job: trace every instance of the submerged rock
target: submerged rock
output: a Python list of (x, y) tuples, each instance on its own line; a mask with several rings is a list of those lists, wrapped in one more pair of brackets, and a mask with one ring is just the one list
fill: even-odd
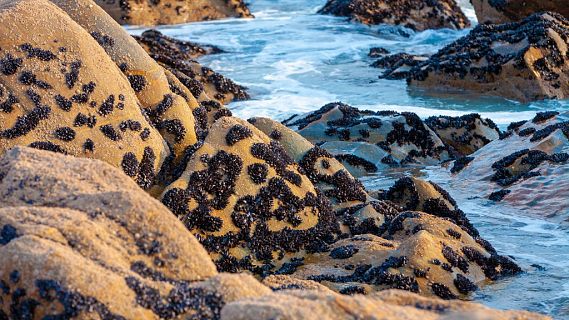
[(402, 113), (391, 111), (362, 111), (341, 103), (331, 103), (316, 111), (301, 116), (295, 115), (282, 123), (297, 130), (303, 137), (333, 154), (356, 176), (364, 173), (377, 172), (379, 168), (410, 163), (435, 164), (450, 158), (447, 148), (436, 134), (415, 114), (406, 112)]
[(470, 26), (470, 22), (458, 5), (454, 0), (437, 0), (433, 1), (411, 0), (328, 0), (327, 4), (318, 12), (324, 14), (332, 14), (338, 16), (344, 16), (362, 23), (371, 25), (384, 24), (400, 25), (414, 30), (421, 31), (429, 29), (438, 29), (443, 28), (458, 29), (462, 29)]
[(289, 320), (296, 319), (319, 320), (371, 319), (398, 320), (411, 320), (420, 319), (427, 320), (458, 319), (513, 320), (541, 320), (550, 319), (549, 317), (522, 311), (504, 311), (494, 310), (475, 303), (443, 300), (422, 297), (415, 294), (398, 290), (388, 290), (365, 296), (360, 295), (350, 296), (340, 295), (328, 292), (293, 290), (288, 290), (258, 298), (239, 301), (229, 304), (221, 311), (222, 319), (233, 320), (240, 320), (257, 319), (261, 320), (278, 319)]
[(246, 88), (235, 83), (231, 80), (216, 72), (209, 68), (203, 66), (193, 59), (204, 54), (219, 53), (220, 49), (213, 47), (204, 47), (191, 42), (179, 40), (166, 36), (155, 30), (148, 30), (135, 38), (150, 55), (153, 58), (170, 71), (183, 83), (200, 102), (208, 102), (213, 99), (223, 104), (226, 104), (235, 100), (246, 100), (250, 98), (249, 94), (246, 92)]
[(479, 25), (466, 36), (447, 46), (431, 57), (427, 62), (412, 69), (407, 81), (412, 85), (434, 89), (457, 88), (518, 100), (524, 102), (545, 99), (564, 99), (569, 97), (569, 59), (567, 55), (569, 44), (569, 21), (558, 13), (537, 13), (519, 22), (500, 25)]
[(161, 135), (151, 124), (141, 110), (139, 101), (127, 79), (99, 44), (85, 30), (51, 2), (44, 0), (22, 0), (4, 3), (0, 15), (0, 23), (11, 28), (1, 28), (0, 34), (0, 155), (17, 144), (82, 157), (96, 158), (122, 169), (142, 187), (148, 189), (153, 185), (155, 176), (170, 153)]
[(220, 270), (234, 272), (247, 269), (259, 274), (269, 273), (288, 268), (302, 258), (306, 251), (317, 251), (337, 234), (337, 223), (328, 201), (301, 172), (299, 166), (287, 155), (282, 146), (245, 121), (230, 117), (223, 117), (213, 124), (202, 147), (195, 152), (181, 177), (167, 188), (161, 200), (185, 223), (187, 227), (201, 242), (209, 252)]
[(149, 25), (176, 24), (199, 21), (214, 20), (234, 17), (239, 18), (249, 18), (253, 17), (244, 1), (242, 0), (171, 0), (149, 1), (127, 0), (118, 1), (112, 0), (95, 0), (97, 4), (110, 14), (116, 21), (122, 24), (139, 25)]
[(493, 121), (489, 119), (482, 119), (479, 114), (470, 114), (459, 117), (441, 116), (427, 118), (425, 122), (443, 141), (447, 145), (453, 148), (457, 157), (464, 157), (476, 151), (492, 141), (498, 139), (501, 133), (499, 129)]
[(534, 119), (511, 124), (506, 133), (502, 135), (501, 139), (494, 141), (469, 156), (468, 162), (455, 164), (452, 184), (453, 188), (465, 189), (470, 194), (491, 199), (495, 201), (503, 201), (525, 213), (543, 216), (554, 221), (569, 221), (567, 213), (567, 202), (569, 186), (569, 113), (559, 114), (557, 112), (544, 112), (538, 114)]
[(527, 0), (523, 1), (513, 0), (470, 0), (475, 10), (479, 23), (504, 23), (522, 20), (532, 14), (545, 11), (557, 12), (569, 19), (569, 6), (565, 0), (549, 0), (545, 1), (541, 0)]

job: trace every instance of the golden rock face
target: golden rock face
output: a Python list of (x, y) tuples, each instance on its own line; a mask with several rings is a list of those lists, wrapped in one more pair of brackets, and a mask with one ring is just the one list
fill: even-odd
[(0, 13), (0, 22), (9, 27), (1, 29), (0, 52), (0, 98), (3, 102), (0, 114), (0, 154), (17, 145), (25, 145), (72, 155), (100, 159), (117, 167), (121, 167), (144, 188), (150, 187), (162, 163), (169, 153), (164, 141), (158, 132), (147, 120), (140, 108), (138, 100), (127, 79), (93, 38), (67, 15), (48, 1), (15, 1), (5, 5)]
[(549, 1), (531, 0), (522, 2), (513, 0), (498, 1), (482, 0), (473, 0), (471, 2), (475, 10), (479, 23), (506, 23), (521, 20), (534, 13), (548, 11), (557, 12), (569, 19), (569, 6), (567, 6), (567, 2), (563, 0), (547, 0)]
[(106, 11), (118, 22), (122, 24), (143, 25), (177, 24), (197, 21), (212, 20), (234, 17), (241, 18), (249, 18), (253, 17), (243, 0), (182, 0), (142, 1), (128, 0), (124, 1), (106, 0), (96, 0), (96, 3)]
[(299, 173), (298, 165), (290, 158), (278, 143), (273, 142), (260, 131), (245, 121), (230, 117), (222, 117), (211, 127), (203, 146), (198, 149), (189, 162), (185, 171), (180, 178), (169, 186), (163, 194), (162, 201), (180, 218), (211, 254), (219, 269), (226, 271), (236, 271), (240, 269), (249, 269), (258, 273), (270, 271), (283, 261), (302, 254), (312, 246), (317, 245), (324, 239), (332, 237), (336, 227), (329, 204), (318, 192), (307, 177)]

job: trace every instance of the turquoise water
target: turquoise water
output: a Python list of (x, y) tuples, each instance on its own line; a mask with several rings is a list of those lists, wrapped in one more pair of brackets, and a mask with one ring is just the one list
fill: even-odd
[[(423, 117), (442, 114), (455, 115), (476, 112), (492, 119), (502, 127), (514, 121), (529, 119), (541, 110), (569, 110), (569, 101), (552, 101), (523, 104), (498, 98), (478, 96), (462, 92), (448, 92), (444, 96), (408, 89), (404, 81), (378, 80), (380, 70), (369, 67), (373, 60), (367, 57), (370, 47), (383, 47), (393, 52), (434, 53), (441, 47), (466, 34), (468, 31), (439, 30), (417, 33), (400, 28), (385, 26), (370, 27), (348, 22), (343, 18), (317, 15), (316, 11), (325, 4), (325, 0), (249, 0), (250, 6), (257, 19), (218, 21), (159, 27), (165, 34), (182, 39), (219, 46), (228, 53), (201, 57), (202, 63), (248, 87), (253, 100), (232, 103), (230, 107), (235, 115), (245, 118), (253, 116), (266, 116), (281, 120), (295, 113), (302, 113), (314, 110), (329, 102), (341, 101), (359, 108), (378, 110), (412, 111)], [(471, 299), (492, 307), (504, 309), (524, 309), (552, 315), (557, 319), (569, 319), (569, 228), (527, 215), (503, 204), (495, 204), (483, 199), (471, 199), (467, 193), (453, 188), (448, 189), (484, 237), (493, 243), (501, 253), (512, 256), (525, 270), (524, 274), (486, 286), (473, 295)], [(380, 173), (363, 179), (369, 189), (386, 188), (399, 177), (411, 174), (432, 180), (449, 187), (449, 179), (445, 172), (437, 168), (414, 168)], [(465, 0), (460, 2), (470, 19), (475, 21), (474, 13)], [(140, 33), (143, 29), (129, 28), (132, 33)]]

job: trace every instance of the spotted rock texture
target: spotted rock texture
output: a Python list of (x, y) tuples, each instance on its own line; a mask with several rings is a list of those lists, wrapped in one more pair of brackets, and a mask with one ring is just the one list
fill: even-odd
[(422, 212), (408, 211), (400, 214), (387, 223), (381, 238), (368, 234), (340, 240), (329, 246), (326, 252), (312, 254), (304, 260), (304, 264), (298, 266), (290, 273), (292, 277), (316, 281), (338, 292), (345, 294), (365, 294), (379, 290), (392, 289), (406, 290), (426, 296), (435, 296), (445, 299), (455, 299), (476, 290), (479, 285), (487, 281), (521, 272), (520, 268), (508, 258), (499, 255), (484, 241), (473, 237), (449, 220)]
[(480, 23), (505, 23), (522, 20), (532, 14), (545, 11), (550, 11), (557, 12), (569, 19), (569, 7), (565, 0), (527, 0), (523, 1), (513, 0), (470, 0), (475, 10), (477, 18)]
[(374, 112), (370, 111), (362, 111), (342, 103), (331, 103), (318, 110), (305, 115), (295, 115), (282, 123), (294, 129), (305, 138), (333, 154), (356, 176), (366, 173), (376, 172), (381, 168), (413, 163), (426, 164), (435, 164), (450, 158), (448, 149), (437, 135), (414, 113), (387, 111)]
[(220, 49), (213, 47), (202, 46), (191, 42), (179, 40), (166, 36), (155, 30), (148, 30), (135, 38), (148, 53), (153, 58), (179, 78), (181, 82), (185, 85), (200, 102), (208, 101), (213, 99), (223, 104), (226, 104), (236, 100), (246, 100), (250, 98), (249, 94), (246, 92), (246, 88), (235, 83), (231, 80), (216, 72), (209, 68), (203, 66), (193, 59), (205, 54), (219, 53)]
[(550, 12), (532, 15), (520, 22), (498, 25), (479, 25), (466, 36), (447, 46), (434, 55), (425, 63), (412, 69), (407, 81), (412, 85), (436, 90), (461, 89), (525, 102), (546, 99), (564, 99), (569, 97), (569, 21), (559, 14)]
[(521, 311), (499, 311), (474, 303), (458, 301), (446, 301), (438, 299), (422, 297), (416, 294), (398, 290), (387, 290), (366, 296), (358, 295), (354, 296), (340, 295), (329, 292), (294, 290), (290, 290), (258, 298), (245, 300), (228, 304), (222, 311), (222, 320), (243, 320), (254, 319), (265, 320), (274, 319), (291, 320), (296, 319), (319, 320), (374, 319), (391, 320), (446, 320), (455, 319), (478, 320), (543, 320), (551, 318), (537, 314)]
[[(74, 1), (60, 0), (50, 0), (68, 13), (70, 17), (84, 28), (106, 52), (124, 74), (142, 105), (144, 111), (153, 125), (167, 142), (173, 157), (174, 164), (178, 164), (188, 150), (196, 145), (198, 139), (196, 131), (199, 129), (193, 116), (193, 110), (199, 107), (197, 100), (187, 90), (184, 86), (168, 76), (159, 64), (151, 58), (139, 44), (116, 22), (92, 0), (78, 0)], [(147, 131), (136, 124), (128, 124), (128, 130), (134, 131), (144, 137), (147, 136)], [(163, 186), (172, 181), (160, 181)]]
[[(569, 216), (567, 212), (567, 201), (569, 194), (569, 113), (541, 112), (533, 119), (511, 124), (505, 134), (501, 138), (490, 143), (470, 156), (467, 164), (458, 164), (461, 169), (452, 174), (452, 187), (467, 190), (473, 195), (488, 198), (494, 201), (502, 201), (526, 214), (541, 216), (557, 222), (569, 222)], [(456, 162), (453, 168), (457, 166)]]
[(118, 1), (114, 0), (95, 0), (95, 2), (111, 15), (119, 24), (140, 25), (144, 25), (148, 26), (165, 24), (168, 25), (199, 21), (215, 20), (234, 17), (235, 18), (252, 18), (253, 16), (243, 0), (169, 0), (149, 1), (127, 0)]
[(318, 13), (349, 17), (353, 20), (369, 25), (383, 24), (400, 25), (415, 30), (420, 31), (430, 29), (450, 28), (451, 29), (462, 29), (470, 26), (470, 22), (458, 5), (454, 0), (436, 0), (432, 1), (414, 0), (328, 0), (327, 4)]
[(398, 53), (396, 54), (383, 56), (374, 62), (371, 66), (375, 68), (384, 69), (385, 71), (378, 77), (381, 79), (396, 80), (407, 79), (412, 68), (425, 63), (428, 59), (428, 56), (418, 55), (413, 55), (405, 53)]
[(169, 155), (169, 151), (164, 140), (142, 112), (138, 100), (127, 79), (95, 40), (63, 11), (47, 0), (20, 0), (1, 3), (0, 23), (8, 27), (0, 29), (0, 155), (13, 146), (22, 145), (76, 156), (100, 159), (116, 167), (121, 168), (143, 188), (150, 188), (162, 164)]
[(180, 315), (204, 315), (220, 309), (221, 295), (212, 290), (196, 288), (193, 283), (215, 276), (217, 272), (207, 253), (199, 243), (162, 204), (145, 193), (119, 170), (99, 161), (65, 156), (54, 153), (27, 148), (16, 147), (0, 158), (0, 226), (2, 237), (0, 248), (2, 259), (0, 266), (0, 303), (0, 315), (7, 315), (9, 319), (45, 319), (48, 315), (84, 319), (170, 319)]
[(288, 263), (296, 263), (306, 252), (319, 251), (326, 241), (333, 239), (338, 227), (329, 202), (300, 170), (299, 166), (288, 156), (279, 143), (273, 141), (263, 133), (247, 122), (233, 117), (223, 117), (214, 123), (202, 147), (197, 150), (191, 158), (183, 175), (166, 189), (162, 196), (163, 203), (179, 217), (210, 253), (219, 270), (234, 272), (246, 269), (259, 274), (278, 272), (279, 268), (289, 268)]
[(493, 121), (489, 119), (484, 119), (478, 114), (469, 114), (460, 117), (442, 116), (436, 116), (426, 119), (425, 122), (443, 141), (447, 145), (452, 147), (456, 157), (463, 157), (471, 154), (492, 141), (498, 139), (501, 133), (499, 129)]
[(318, 190), (329, 199), (340, 223), (342, 232), (349, 235), (368, 233), (376, 234), (385, 221), (386, 217), (392, 217), (400, 212), (401, 208), (387, 201), (378, 201), (370, 197), (360, 181), (353, 177), (345, 167), (327, 151), (315, 146), (298, 133), (275, 121), (267, 118), (253, 118), (248, 121), (275, 141), (279, 142), (285, 151), (293, 160), (298, 162), (305, 173)]

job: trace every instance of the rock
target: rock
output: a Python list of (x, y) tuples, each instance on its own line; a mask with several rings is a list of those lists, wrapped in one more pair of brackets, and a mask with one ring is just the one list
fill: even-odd
[(494, 0), (472, 0), (471, 2), (475, 10), (479, 23), (506, 23), (515, 21), (519, 21), (535, 13), (547, 11), (557, 12), (569, 19), (569, 8), (565, 0), (550, 0), (546, 1), (536, 0), (523, 1), (509, 0), (502, 0), (498, 1)]
[(325, 149), (334, 155), (356, 176), (366, 173), (377, 172), (379, 168), (412, 163), (433, 164), (449, 159), (449, 154), (447, 148), (436, 134), (424, 124), (416, 114), (407, 112), (399, 113), (392, 111), (362, 111), (341, 103), (331, 103), (318, 110), (302, 116), (296, 115), (284, 121), (285, 125), (297, 130), (300, 134), (311, 142)]
[(76, 156), (100, 159), (116, 167), (121, 168), (143, 188), (150, 188), (162, 164), (169, 155), (169, 151), (160, 134), (153, 127), (141, 111), (138, 100), (127, 79), (100, 46), (88, 33), (57, 7), (47, 0), (21, 0), (4, 3), (0, 16), (2, 25), (11, 27), (0, 30), (0, 96), (2, 113), (0, 117), (0, 155), (18, 144)]
[(384, 56), (389, 54), (390, 53), (389, 50), (386, 49), (382, 47), (372, 47), (374, 48), (370, 48), (370, 50), (368, 54), (368, 56), (372, 58), (376, 58)]
[(269, 287), (274, 291), (295, 290), (299, 289), (304, 290), (310, 290), (319, 291), (327, 293), (331, 293), (333, 291), (317, 282), (309, 280), (303, 280), (299, 279), (286, 275), (271, 275), (263, 279), (263, 284)]
[(487, 281), (519, 273), (521, 269), (508, 258), (498, 255), (486, 241), (477, 237), (473, 237), (451, 221), (422, 212), (406, 211), (395, 217), (384, 226), (383, 238), (368, 234), (340, 240), (329, 246), (328, 251), (320, 253), (315, 253), (305, 260), (305, 264), (297, 267), (291, 277), (316, 281), (340, 293), (368, 293), (392, 288), (406, 290), (428, 296), (437, 296), (444, 299), (453, 299), (477, 290), (477, 286)]
[(371, 66), (376, 68), (385, 69), (384, 73), (379, 77), (380, 79), (397, 80), (405, 79), (409, 77), (409, 73), (412, 68), (424, 64), (427, 60), (429, 56), (416, 55), (412, 55), (405, 53), (396, 53), (398, 54), (388, 55), (383, 57), (375, 61)]
[(95, 0), (97, 4), (110, 14), (115, 20), (121, 24), (140, 25), (159, 25), (164, 24), (168, 25), (199, 21), (214, 20), (234, 17), (237, 18), (252, 18), (253, 16), (243, 0), (170, 0), (152, 1), (147, 1), (127, 0), (123, 1), (107, 0)]
[(396, 1), (376, 0), (328, 0), (327, 4), (318, 12), (322, 14), (329, 14), (348, 17), (353, 20), (366, 24), (374, 25), (379, 24), (385, 24), (400, 25), (414, 30), (421, 31), (429, 29), (438, 29), (443, 28), (458, 29), (462, 29), (470, 26), (470, 22), (454, 0), (439, 0), (426, 2), (419, 0), (400, 0)]
[(465, 164), (454, 164), (451, 187), (460, 190), (467, 190), (472, 196), (487, 197), (495, 201), (505, 201), (510, 206), (521, 212), (532, 215), (541, 216), (557, 222), (568, 221), (566, 200), (569, 195), (569, 116), (567, 112), (561, 114), (555, 112), (538, 113), (534, 119), (511, 124), (506, 133), (502, 135), (501, 139), (495, 140), (469, 156), (469, 161)]
[(409, 85), (435, 89), (445, 90), (456, 88), (525, 102), (544, 99), (564, 99), (569, 97), (569, 60), (567, 54), (569, 43), (569, 21), (558, 13), (537, 13), (519, 22), (501, 25), (479, 25), (466, 36), (447, 46), (431, 57), (426, 63), (412, 69), (408, 79)]
[(282, 146), (245, 121), (230, 117), (223, 117), (214, 123), (202, 147), (193, 154), (183, 175), (166, 189), (162, 197), (162, 202), (179, 217), (207, 249), (220, 270), (234, 272), (246, 269), (259, 274), (277, 272), (301, 261), (305, 251), (318, 250), (337, 233), (337, 223), (327, 199), (316, 190), (308, 178), (300, 172), (299, 166), (287, 155)]
[(473, 153), (490, 142), (499, 138), (501, 133), (499, 129), (493, 121), (489, 119), (482, 119), (479, 114), (470, 114), (459, 117), (441, 116), (427, 118), (425, 122), (443, 141), (447, 145), (452, 147), (456, 153), (457, 158), (467, 156)]
[(206, 315), (220, 308), (220, 295), (214, 291), (197, 288), (193, 283), (215, 276), (217, 272), (207, 253), (199, 243), (161, 203), (148, 195), (117, 169), (97, 160), (75, 158), (33, 149), (16, 147), (0, 158), (0, 227), (2, 231), (0, 277), (3, 288), (0, 310), (11, 319), (18, 319), (28, 314), (33, 318), (41, 318), (47, 315), (86, 318), (97, 317), (109, 319), (167, 319), (179, 315)]
[(340, 295), (328, 292), (294, 290), (296, 291), (287, 291), (254, 299), (248, 299), (228, 304), (221, 312), (222, 320), (236, 320), (257, 319), (261, 320), (276, 319), (290, 320), (295, 319), (320, 320), (371, 319), (396, 320), (412, 320), (416, 319), (433, 320), (443, 319), (448, 320), (455, 319), (478, 320), (534, 320), (551, 319), (548, 317), (533, 313), (521, 311), (504, 311), (491, 309), (475, 303), (459, 301), (446, 301), (438, 299), (422, 297), (418, 295), (398, 290), (387, 290), (366, 296), (358, 295), (352, 296)]
[(179, 40), (166, 36), (155, 30), (148, 30), (135, 38), (150, 55), (154, 59), (177, 76), (184, 85), (189, 88), (193, 95), (201, 102), (213, 99), (223, 104), (226, 104), (235, 100), (246, 100), (250, 98), (249, 94), (246, 92), (246, 88), (235, 83), (231, 80), (216, 72), (208, 68), (203, 66), (193, 59), (204, 54), (219, 53), (220, 49), (213, 47), (203, 47), (191, 42)]
[(288, 155), (301, 166), (307, 176), (317, 189), (329, 199), (341, 225), (342, 232), (349, 235), (368, 233), (376, 234), (385, 221), (386, 217), (392, 217), (401, 212), (400, 208), (387, 201), (378, 201), (370, 197), (360, 181), (353, 177), (343, 165), (328, 152), (314, 145), (297, 133), (285, 126), (273, 120), (266, 118), (253, 118), (248, 121), (267, 135), (274, 141), (278, 141)]
[[(180, 83), (174, 83), (175, 79), (169, 77), (164, 71), (126, 31), (92, 0), (78, 0), (74, 1), (60, 0), (50, 0), (64, 10), (90, 34), (105, 50), (119, 68), (125, 74), (150, 120), (154, 126), (168, 143), (174, 157), (173, 161), (175, 166), (179, 163), (187, 151), (195, 146), (198, 141), (196, 134), (196, 124), (192, 112), (199, 107), (197, 100), (192, 95), (187, 93), (187, 89)], [(160, 176), (162, 187), (171, 182), (171, 178)], [(162, 172), (167, 175), (169, 170), (165, 168)], [(168, 167), (172, 166), (167, 162)]]

